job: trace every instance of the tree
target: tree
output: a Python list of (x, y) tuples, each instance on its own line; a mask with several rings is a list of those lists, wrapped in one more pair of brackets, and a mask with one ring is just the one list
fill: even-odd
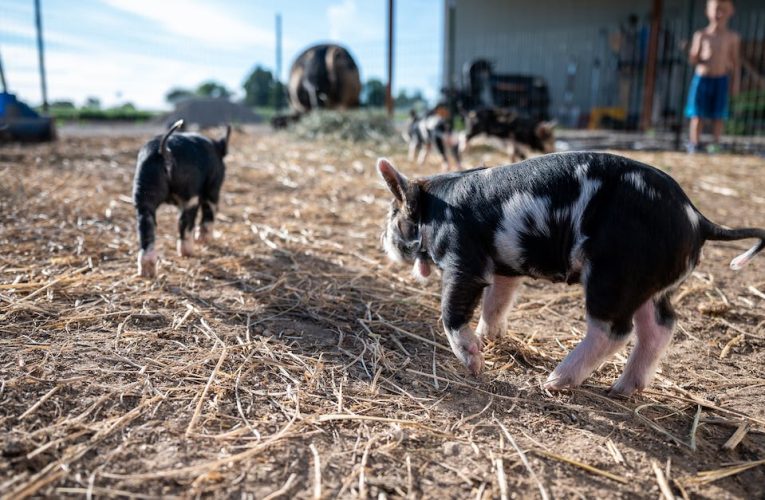
[(180, 101), (187, 98), (194, 96), (194, 92), (188, 89), (179, 87), (174, 87), (165, 94), (165, 100), (171, 104), (175, 104)]
[(76, 108), (75, 104), (72, 101), (68, 100), (58, 100), (51, 103), (50, 102), (50, 107), (53, 108), (62, 109), (66, 109), (71, 110)]
[(199, 85), (195, 94), (206, 97), (221, 98), (229, 98), (232, 94), (232, 92), (219, 82), (214, 81), (210, 80), (203, 83)]
[(284, 94), (283, 85), (276, 81), (271, 71), (257, 65), (251, 73), (243, 83), (243, 88), (245, 92), (245, 103), (250, 106), (272, 106), (276, 103), (278, 98), (283, 104)]
[(363, 86), (363, 100), (367, 107), (381, 107), (385, 105), (386, 88), (382, 81), (373, 78), (368, 80)]
[(409, 95), (405, 89), (401, 89), (396, 97), (394, 101), (397, 108), (410, 108), (415, 106), (422, 102), (426, 101), (425, 100), (421, 90), (415, 90), (413, 94)]
[(97, 109), (95, 110), (101, 109), (101, 102), (99, 98), (98, 97), (90, 96), (91, 97), (87, 97), (85, 103), (84, 107), (90, 109)]

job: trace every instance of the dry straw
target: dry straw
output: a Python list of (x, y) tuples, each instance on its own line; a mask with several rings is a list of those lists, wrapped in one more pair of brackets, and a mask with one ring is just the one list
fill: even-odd
[[(606, 363), (581, 390), (549, 396), (540, 383), (583, 334), (582, 290), (530, 280), (512, 314), (506, 338), (486, 346), (486, 372), (478, 379), (470, 378), (455, 360), (439, 330), (439, 285), (422, 286), (409, 279), (408, 270), (389, 265), (379, 249), (379, 231), (389, 198), (373, 170), (375, 157), (388, 155), (409, 174), (435, 172), (437, 159), (422, 169), (405, 161), (405, 147), (394, 138), (382, 143), (310, 142), (284, 134), (234, 133), (215, 241), (191, 260), (173, 256), (176, 211), (167, 207), (158, 214), (158, 248), (163, 255), (158, 279), (149, 282), (135, 276), (135, 221), (129, 196), (135, 154), (144, 137), (66, 138), (54, 144), (0, 148), (0, 497), (9, 498), (65, 495), (146, 498), (203, 496), (257, 498), (308, 497), (499, 497), (636, 496), (660, 487), (663, 495), (754, 496), (753, 484), (763, 485), (764, 375), (760, 367), (765, 365), (764, 258), (735, 275), (726, 264), (744, 244), (708, 245), (702, 265), (679, 291), (680, 327), (661, 377), (642, 395), (620, 402), (604, 395), (625, 362), (622, 357)], [(709, 217), (724, 223), (761, 224), (764, 177), (751, 174), (763, 160), (642, 153), (634, 157), (670, 169)], [(467, 164), (500, 163), (503, 155), (484, 151), (467, 156)], [(710, 193), (710, 184), (735, 190), (737, 198)], [(672, 459), (672, 476), (651, 461), (657, 457)]]

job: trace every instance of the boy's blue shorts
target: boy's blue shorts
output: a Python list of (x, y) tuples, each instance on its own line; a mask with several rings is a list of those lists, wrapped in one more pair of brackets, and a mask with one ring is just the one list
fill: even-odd
[(685, 112), (686, 118), (691, 118), (696, 117), (704, 119), (727, 119), (729, 114), (728, 105), (728, 99), (729, 79), (727, 75), (716, 77), (703, 76), (695, 74), (691, 83)]

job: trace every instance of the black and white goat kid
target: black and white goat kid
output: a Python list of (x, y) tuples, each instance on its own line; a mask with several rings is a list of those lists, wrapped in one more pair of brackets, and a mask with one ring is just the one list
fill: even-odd
[(450, 166), (449, 158), (450, 154), (454, 159), (457, 170), (461, 169), (461, 162), (457, 144), (452, 138), (451, 126), (443, 115), (445, 112), (441, 108), (437, 108), (420, 118), (415, 110), (410, 110), (410, 119), (403, 134), (404, 139), (408, 142), (408, 161), (414, 161), (416, 155), (419, 165), (423, 165), (434, 144), (442, 158), (444, 170), (449, 170)]
[(537, 155), (555, 152), (555, 137), (554, 130), (557, 124), (553, 121), (544, 121), (520, 116), (515, 112), (498, 108), (483, 108), (463, 113), (465, 128), (459, 135), (459, 152), (464, 153), (470, 140), (481, 134), (497, 138), (503, 141), (511, 162), (515, 162)]
[(156, 210), (163, 203), (175, 204), (181, 211), (178, 221), (179, 238), (176, 249), (181, 256), (193, 256), (193, 241), (192, 236), (198, 211), (201, 207), (202, 223), (196, 240), (203, 244), (212, 234), (212, 227), (225, 174), (225, 166), (223, 160), (227, 153), (231, 128), (227, 127), (224, 138), (213, 140), (196, 133), (173, 133), (184, 124), (180, 119), (162, 136), (157, 136), (142, 147), (138, 154), (133, 190), (133, 199), (137, 215), (140, 250), (138, 261), (138, 274), (147, 277), (156, 277), (158, 256), (155, 248)]
[[(596, 153), (558, 153), (530, 159), (515, 165), (440, 175), (410, 181), (385, 159), (378, 160), (377, 169), (394, 196), (381, 242), (391, 260), (414, 263), (414, 275), (428, 277), (433, 262), (442, 272), (442, 318), (447, 337), (455, 356), (475, 375), (483, 368), (482, 341), (500, 336), (505, 331), (507, 314), (523, 275), (558, 282), (581, 283), (585, 290), (587, 331), (584, 339), (550, 374), (545, 387), (554, 390), (580, 385), (601, 363), (625, 345), (634, 329), (638, 338), (623, 372), (610, 391), (615, 395), (629, 395), (648, 386), (671, 337), (675, 316), (670, 300), (672, 293), (697, 265), (704, 241), (757, 238), (761, 241), (731, 262), (730, 267), (738, 270), (765, 247), (765, 229), (725, 229), (702, 216), (672, 177), (650, 166), (615, 155)], [(474, 334), (468, 322), (482, 295), (483, 301), (478, 329)]]

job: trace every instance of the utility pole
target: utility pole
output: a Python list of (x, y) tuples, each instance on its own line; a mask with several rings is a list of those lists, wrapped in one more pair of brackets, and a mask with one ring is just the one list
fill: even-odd
[(35, 0), (35, 17), (37, 36), (38, 58), (41, 83), (42, 103), (42, 108), (45, 113), (47, 113), (49, 109), (47, 95), (47, 88), (45, 67), (44, 60), (44, 49), (42, 31), (40, 0)]
[(388, 0), (388, 23), (387, 58), (387, 74), (386, 97), (386, 103), (387, 113), (389, 117), (393, 117), (393, 112), (394, 106), (392, 93), (393, 71), (393, 63), (394, 17), (394, 0)]
[(277, 112), (281, 110), (282, 103), (283, 89), (281, 80), (282, 72), (282, 21), (281, 14), (277, 12), (275, 21), (276, 23), (276, 57), (275, 78), (276, 82), (275, 89), (276, 94), (275, 99), (275, 108)]

